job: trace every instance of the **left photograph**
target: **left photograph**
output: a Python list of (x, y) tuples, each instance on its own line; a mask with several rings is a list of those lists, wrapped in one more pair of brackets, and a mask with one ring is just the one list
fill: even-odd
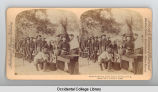
[[(63, 74), (79, 74), (78, 66), (79, 68), (78, 60), (79, 54), (78, 56), (79, 48), (79, 22), (76, 15), (73, 12), (69, 11), (61, 10), (53, 9), (55, 10), (45, 9), (29, 9), (31, 10), (26, 10), (19, 13), (18, 14), (15, 19), (15, 43), (14, 41), (15, 47), (15, 60), (14, 64), (15, 68), (15, 75), (35, 74), (56, 74), (54, 75)], [(60, 61), (62, 62), (57, 62), (57, 57), (62, 60)], [(61, 69), (62, 71), (57, 71), (57, 67)], [(12, 23), (10, 23), (10, 27), (12, 28)], [(62, 54), (62, 57), (58, 56)]]

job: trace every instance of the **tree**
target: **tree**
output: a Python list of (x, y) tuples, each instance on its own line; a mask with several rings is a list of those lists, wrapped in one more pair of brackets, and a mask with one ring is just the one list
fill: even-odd
[[(52, 24), (47, 18), (46, 9), (34, 9), (32, 10), (27, 10), (22, 12), (17, 15), (16, 20), (16, 34), (18, 35), (18, 34), (20, 35), (22, 34), (24, 35), (20, 37), (22, 37), (30, 36), (34, 36), (40, 33), (43, 34), (50, 35), (54, 35), (56, 28), (55, 30), (56, 25)], [(19, 38), (20, 36), (17, 36), (17, 37), (18, 40)], [(23, 32), (21, 33), (19, 34), (19, 32)]]
[(86, 37), (87, 35), (90, 36), (97, 36), (108, 33), (115, 34), (119, 34), (120, 30), (120, 24), (115, 21), (111, 12), (111, 8), (106, 8), (108, 9), (96, 9), (87, 11), (82, 14), (80, 20), (81, 18), (81, 24), (83, 31), (82, 29), (81, 35), (83, 35), (87, 34)]

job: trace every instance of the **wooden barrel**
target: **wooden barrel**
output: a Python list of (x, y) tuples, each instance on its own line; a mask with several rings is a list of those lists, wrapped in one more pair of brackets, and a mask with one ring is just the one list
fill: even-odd
[(116, 62), (113, 62), (112, 64), (112, 68), (115, 70), (121, 70), (120, 63)]
[(49, 63), (49, 70), (54, 71), (56, 71), (57, 67), (56, 69), (56, 64), (54, 63)]

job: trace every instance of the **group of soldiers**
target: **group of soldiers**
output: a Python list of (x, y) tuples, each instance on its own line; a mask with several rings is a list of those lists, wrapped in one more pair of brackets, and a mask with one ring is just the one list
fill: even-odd
[(52, 45), (48, 43), (47, 42), (44, 37), (43, 39), (40, 34), (39, 36), (38, 34), (38, 36), (34, 38), (35, 37), (29, 37), (21, 38), (20, 40), (16, 41), (15, 47), (16, 49), (16, 53), (20, 54), (21, 57), (25, 60), (27, 60), (31, 63), (33, 60), (33, 56), (36, 52), (37, 54), (37, 49), (43, 50), (41, 49), (44, 47), (48, 47), (48, 49), (53, 49)]
[[(56, 56), (64, 54), (64, 55), (68, 54), (70, 50), (70, 46), (69, 43), (70, 39), (74, 39), (73, 38), (73, 35), (61, 36), (60, 34), (58, 37), (57, 35), (55, 40), (46, 41), (46, 38), (45, 38), (40, 35), (39, 35), (34, 38), (35, 37), (29, 37), (23, 38), (15, 42), (17, 43), (15, 45), (16, 53), (18, 53), (18, 57), (17, 55), (18, 58), (20, 54), (20, 58), (23, 58), (25, 60), (30, 62), (30, 63), (34, 61), (34, 62), (36, 66), (37, 70), (39, 70), (38, 65), (38, 64), (42, 64), (44, 68), (45, 71), (46, 69), (46, 68), (48, 64), (48, 63), (52, 63), (52, 62), (56, 63), (56, 61), (54, 61)], [(69, 39), (67, 39), (68, 37)]]
[(87, 57), (88, 59), (93, 61), (96, 62), (98, 58), (98, 54), (99, 55), (109, 47), (112, 49), (113, 49), (113, 51), (117, 52), (117, 45), (115, 41), (113, 43), (110, 38), (110, 37), (105, 36), (107, 35), (103, 35), (99, 37), (98, 36), (94, 37), (90, 37), (86, 40), (80, 42), (80, 47), (81, 53), (79, 54), (83, 57)]
[[(116, 63), (119, 59), (119, 56), (129, 53), (133, 53), (134, 48), (134, 44), (131, 38), (133, 37), (129, 36), (123, 36), (121, 45), (120, 43), (119, 45), (117, 40), (112, 41), (111, 38), (106, 36), (107, 35), (101, 35), (99, 38), (98, 36), (94, 37), (95, 36), (87, 38), (89, 39), (83, 40), (78, 40), (79, 44), (79, 46), (80, 47), (71, 49), (73, 48), (70, 45), (71, 40), (74, 38), (74, 35), (72, 34), (68, 35), (64, 35), (56, 36), (57, 38), (54, 40), (46, 41), (46, 38), (45, 38), (40, 35), (39, 35), (35, 37), (29, 37), (23, 38), (17, 41), (16, 42), (15, 46), (16, 50), (16, 53), (20, 54), (23, 59), (28, 61), (31, 63), (33, 60), (36, 64), (36, 67), (38, 71), (38, 64), (41, 64), (41, 63), (38, 58), (46, 58), (46, 59), (41, 61), (43, 62), (44, 61), (43, 67), (44, 65), (46, 70), (46, 68), (48, 63), (52, 62), (56, 63), (55, 59), (53, 56), (66, 55), (71, 53), (72, 55), (72, 52), (76, 54), (80, 54), (81, 57), (85, 57), (88, 58), (88, 61), (98, 62), (101, 68), (102, 71), (103, 69), (102, 65), (103, 63), (104, 67), (109, 69), (111, 68), (111, 60), (112, 61), (116, 61)], [(36, 61), (34, 60), (35, 56), (37, 60)], [(103, 61), (107, 61), (110, 62), (110, 63), (105, 62)], [(39, 51), (41, 53), (38, 55)], [(51, 56), (52, 57), (54, 58), (52, 60)]]
[[(101, 70), (103, 70), (103, 66), (104, 66), (106, 70), (107, 68), (110, 69), (111, 69), (112, 65), (112, 62), (116, 62), (120, 63), (120, 59), (121, 55), (122, 55), (132, 54), (134, 51), (134, 45), (133, 41), (134, 42), (131, 35), (124, 35), (126, 34), (122, 35), (121, 41), (117, 39), (112, 41), (110, 37), (105, 36), (107, 35), (101, 35), (99, 38), (98, 36), (94, 37), (90, 37), (87, 39), (80, 42), (80, 55), (81, 57), (85, 57), (94, 62), (94, 63), (97, 62), (99, 63)], [(103, 65), (102, 67), (102, 63)]]

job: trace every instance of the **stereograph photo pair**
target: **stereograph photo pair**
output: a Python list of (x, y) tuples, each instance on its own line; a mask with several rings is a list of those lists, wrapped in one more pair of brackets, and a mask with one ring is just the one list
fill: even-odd
[(148, 8), (7, 8), (7, 33), (6, 66), (6, 74), (8, 79), (15, 80), (150, 80), (152, 77), (152, 10)]

